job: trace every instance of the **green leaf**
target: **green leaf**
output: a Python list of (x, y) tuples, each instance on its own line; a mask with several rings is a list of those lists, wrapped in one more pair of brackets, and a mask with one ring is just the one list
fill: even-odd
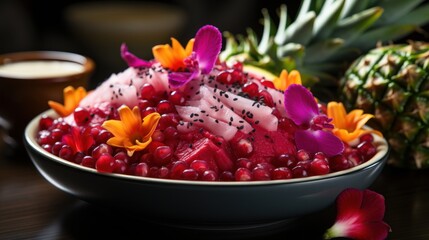
[(324, 5), (320, 13), (317, 17), (314, 23), (313, 33), (314, 39), (312, 40), (316, 40), (325, 39), (330, 36), (330, 35), (336, 26), (336, 24), (340, 16), (345, 0), (338, 0), (330, 4), (330, 1), (327, 1)]
[(289, 42), (300, 43), (298, 44), (306, 45), (311, 39), (313, 31), (313, 27), (316, 16), (317, 15), (313, 12), (308, 12), (305, 16), (298, 20), (297, 20), (290, 25), (289, 26), (286, 30), (284, 38), (280, 42), (284, 43)]
[(262, 9), (263, 19), (263, 27), (264, 25), (263, 34), (261, 40), (258, 46), (258, 52), (261, 54), (266, 54), (272, 44), (271, 32), (271, 20), (269, 15), (267, 9)]
[(369, 0), (346, 0), (340, 17), (342, 19), (354, 14), (362, 11), (368, 8), (369, 4)]
[(278, 45), (282, 45), (284, 44), (283, 39), (287, 38), (286, 37), (287, 19), (287, 9), (286, 5), (282, 4), (280, 7), (279, 18), (279, 23), (278, 28), (276, 34), (274, 38), (274, 42)]
[(423, 2), (423, 0), (392, 0), (388, 1), (381, 1), (378, 6), (384, 9), (384, 11), (382, 15), (377, 21), (374, 25), (375, 26), (383, 26), (388, 24), (391, 23), (397, 22), (401, 18), (404, 16), (408, 15), (409, 12), (416, 8), (419, 4)]
[(295, 20), (301, 19), (302, 18), (310, 11), (311, 11), (310, 7), (311, 7), (312, 0), (303, 0), (301, 5), (299, 9), (299, 11)]
[(374, 7), (353, 15), (347, 18), (343, 19), (339, 21), (337, 29), (333, 32), (332, 37), (344, 39), (345, 43), (346, 44), (352, 41), (356, 37), (357, 37), (364, 31), (372, 25), (383, 13), (383, 9), (379, 7)]
[(302, 58), (304, 51), (304, 46), (300, 44), (294, 43), (288, 43), (288, 44), (281, 46), (280, 45), (277, 49), (277, 57), (280, 59), (285, 58), (283, 57), (290, 56), (295, 57)]
[(226, 42), (225, 49), (220, 53), (219, 57), (221, 61), (225, 61), (226, 60), (231, 56), (242, 53), (243, 52), (242, 49), (239, 49), (237, 42), (232, 34), (228, 32), (224, 32), (223, 35), (226, 40)]
[(353, 41), (349, 46), (352, 47), (356, 47), (365, 51), (376, 47), (376, 42), (381, 42), (394, 41), (403, 37), (407, 35), (416, 29), (416, 27), (412, 25), (395, 25), (391, 25), (384, 27), (375, 29), (364, 33)]
[(339, 38), (335, 38), (333, 39), (329, 39), (318, 42), (306, 48), (304, 63), (307, 64), (319, 63), (322, 62), (327, 59), (331, 56), (343, 46), (344, 42), (344, 40)]
[(429, 23), (429, 4), (425, 4), (420, 6), (401, 18), (402, 19), (398, 19), (395, 23), (406, 24), (414, 24), (418, 26), (421, 26), (426, 24)]

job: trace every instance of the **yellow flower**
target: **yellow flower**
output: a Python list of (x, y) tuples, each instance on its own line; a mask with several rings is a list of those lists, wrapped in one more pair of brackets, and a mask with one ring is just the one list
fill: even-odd
[(160, 118), (160, 114), (155, 112), (148, 115), (142, 120), (139, 108), (136, 106), (131, 110), (128, 106), (122, 105), (118, 110), (119, 112), (120, 120), (107, 120), (101, 125), (115, 136), (107, 140), (107, 144), (117, 147), (122, 147), (126, 149), (129, 156), (133, 155), (135, 151), (139, 151), (144, 149), (151, 143), (152, 139), (151, 137), (157, 126)]
[(48, 101), (48, 105), (53, 109), (54, 109), (56, 113), (63, 117), (70, 115), (75, 109), (79, 104), (79, 103), (87, 94), (86, 90), (82, 87), (79, 87), (75, 90), (73, 86), (69, 86), (65, 88), (64, 88), (63, 92), (64, 100), (64, 105), (54, 101)]
[(195, 39), (191, 39), (187, 44), (185, 50), (183, 47), (175, 38), (171, 38), (172, 46), (167, 44), (163, 45), (157, 45), (152, 48), (153, 54), (155, 59), (160, 62), (163, 67), (168, 68), (173, 71), (176, 71), (180, 69), (184, 70), (185, 66), (184, 59), (189, 56), (190, 56), (193, 50), (194, 40)]
[(283, 70), (278, 78), (273, 79), (273, 83), (276, 89), (280, 90), (285, 91), (289, 85), (294, 84), (298, 84), (302, 85), (301, 77), (299, 71), (295, 70), (292, 70), (289, 74), (287, 70)]
[(334, 126), (333, 133), (338, 137), (345, 142), (349, 142), (357, 138), (363, 134), (370, 133), (374, 133), (381, 136), (383, 135), (378, 131), (374, 130), (361, 129), (367, 122), (369, 120), (374, 117), (372, 114), (364, 114), (362, 109), (357, 109), (353, 110), (347, 114), (343, 104), (335, 102), (329, 102), (327, 106), (327, 113), (328, 117), (333, 119), (332, 123)]

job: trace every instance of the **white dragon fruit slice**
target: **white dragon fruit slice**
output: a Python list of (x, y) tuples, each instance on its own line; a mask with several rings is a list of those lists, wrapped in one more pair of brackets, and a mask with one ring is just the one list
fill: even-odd
[(267, 87), (266, 89), (271, 96), (272, 96), (276, 109), (280, 112), (281, 116), (286, 117), (286, 112), (284, 104), (284, 94), (283, 92), (276, 89), (271, 88)]
[(192, 106), (176, 106), (176, 109), (180, 117), (185, 121), (192, 123), (192, 125), (200, 126), (205, 128), (215, 135), (222, 136), (226, 141), (231, 140), (238, 131), (237, 127), (228, 124), (210, 116), (206, 113), (202, 112), (201, 113), (202, 109)]
[(256, 101), (245, 98), (234, 94), (230, 92), (226, 92), (222, 90), (213, 88), (206, 86), (211, 94), (205, 97), (210, 97), (228, 107), (240, 116), (245, 120), (253, 124), (258, 125), (264, 129), (268, 131), (276, 131), (278, 126), (278, 121), (277, 117), (272, 114), (272, 109)]
[(157, 92), (162, 92), (167, 91), (169, 90), (168, 75), (168, 71), (165, 69), (158, 63), (159, 64), (156, 64), (150, 68), (143, 69), (140, 73), (140, 76), (146, 78), (148, 82), (152, 85)]

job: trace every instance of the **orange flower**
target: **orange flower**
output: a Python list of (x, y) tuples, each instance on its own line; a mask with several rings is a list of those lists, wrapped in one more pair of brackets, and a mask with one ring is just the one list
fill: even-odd
[(107, 120), (101, 125), (115, 136), (107, 140), (107, 144), (117, 147), (122, 147), (126, 149), (129, 156), (133, 155), (135, 151), (139, 151), (144, 149), (151, 143), (152, 139), (151, 137), (157, 126), (160, 118), (160, 114), (155, 112), (148, 115), (142, 120), (139, 108), (136, 106), (131, 110), (128, 106), (122, 105), (118, 110), (119, 112), (120, 120)]
[(343, 104), (335, 102), (329, 102), (327, 106), (327, 113), (328, 117), (333, 119), (332, 123), (334, 126), (333, 133), (345, 142), (349, 142), (357, 138), (363, 134), (370, 133), (374, 133), (381, 136), (383, 135), (380, 132), (375, 130), (366, 130), (362, 128), (368, 120), (374, 117), (372, 114), (363, 114), (363, 110), (359, 109), (352, 110), (351, 112), (347, 114)]
[(79, 103), (87, 94), (86, 90), (82, 87), (79, 87), (75, 90), (73, 86), (69, 86), (65, 88), (64, 88), (63, 92), (64, 100), (64, 105), (54, 101), (48, 101), (48, 105), (53, 109), (54, 109), (56, 113), (63, 117), (70, 115), (75, 109), (79, 104)]
[(184, 60), (186, 57), (190, 56), (193, 50), (194, 40), (195, 39), (191, 39), (187, 44), (185, 50), (183, 47), (175, 38), (171, 38), (172, 46), (167, 44), (163, 45), (157, 45), (152, 48), (153, 54), (155, 59), (160, 62), (163, 67), (168, 68), (173, 71), (176, 71), (180, 69), (185, 69), (185, 65)]
[(299, 71), (295, 70), (292, 70), (289, 74), (287, 70), (283, 70), (278, 78), (273, 79), (273, 83), (276, 89), (280, 90), (285, 91), (289, 85), (293, 84), (297, 84), (302, 85), (301, 77)]

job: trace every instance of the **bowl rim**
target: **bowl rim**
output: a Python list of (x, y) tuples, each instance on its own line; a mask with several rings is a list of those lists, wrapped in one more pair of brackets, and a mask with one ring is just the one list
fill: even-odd
[[(83, 166), (63, 159), (45, 150), (37, 143), (36, 138), (37, 128), (40, 118), (44, 115), (55, 117), (57, 116), (53, 109), (49, 109), (39, 114), (28, 123), (25, 129), (24, 136), (24, 140), (27, 144), (30, 147), (46, 158), (59, 164), (89, 173), (106, 177), (112, 177), (117, 179), (137, 182), (148, 183), (169, 184), (186, 185), (190, 186), (194, 185), (203, 186), (224, 187), (245, 186), (249, 187), (254, 186), (267, 186), (300, 183), (306, 183), (329, 179), (336, 178), (372, 168), (381, 163), (387, 158), (390, 151), (390, 147), (386, 139), (377, 135), (373, 134), (374, 138), (374, 142), (377, 147), (377, 153), (369, 160), (361, 164), (348, 169), (335, 172), (323, 175), (277, 180), (244, 181), (207, 181), (197, 180), (193, 181), (187, 180), (165, 179), (130, 175), (115, 173), (108, 173), (98, 172), (96, 169)], [(371, 127), (365, 126), (367, 128)]]
[(6, 76), (0, 75), (0, 79), (11, 79), (14, 81), (32, 82), (37, 81), (41, 83), (48, 82), (45, 80), (57, 81), (65, 81), (69, 77), (77, 76), (75, 77), (80, 78), (88, 74), (92, 74), (95, 68), (95, 62), (91, 57), (76, 53), (71, 52), (59, 51), (43, 50), (38, 51), (30, 51), (12, 52), (0, 54), (0, 66), (11, 63), (16, 63), (30, 61), (53, 61), (70, 62), (82, 65), (83, 69), (79, 72), (58, 76), (53, 76), (32, 78), (11, 76)]

